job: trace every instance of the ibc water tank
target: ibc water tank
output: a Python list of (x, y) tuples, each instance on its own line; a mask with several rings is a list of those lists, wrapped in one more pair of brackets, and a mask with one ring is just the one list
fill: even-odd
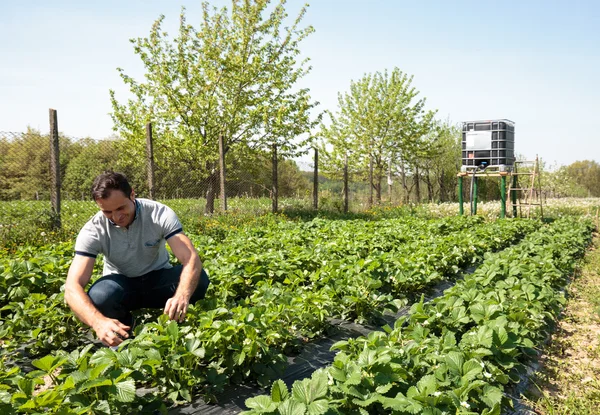
[(466, 171), (471, 170), (483, 165), (496, 167), (499, 171), (506, 171), (511, 170), (515, 160), (514, 153), (514, 122), (506, 119), (500, 119), (498, 120), (491, 120), (469, 121), (463, 122), (462, 135), (462, 171)]

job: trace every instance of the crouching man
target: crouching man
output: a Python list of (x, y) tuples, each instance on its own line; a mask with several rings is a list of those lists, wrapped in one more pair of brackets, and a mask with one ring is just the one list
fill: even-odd
[[(102, 343), (108, 346), (116, 346), (129, 337), (133, 324), (132, 311), (142, 308), (162, 308), (171, 320), (184, 321), (189, 304), (204, 298), (210, 281), (190, 240), (183, 232), (181, 223), (172, 209), (160, 203), (145, 199), (137, 199), (125, 176), (119, 173), (108, 172), (96, 177), (92, 187), (92, 196), (100, 211), (89, 220), (80, 231), (75, 244), (75, 255), (68, 273), (65, 290), (65, 300), (78, 318), (93, 329)], [(103, 276), (94, 283), (86, 294), (85, 289), (91, 278), (97, 254), (104, 254)], [(170, 265), (166, 242), (182, 265)]]

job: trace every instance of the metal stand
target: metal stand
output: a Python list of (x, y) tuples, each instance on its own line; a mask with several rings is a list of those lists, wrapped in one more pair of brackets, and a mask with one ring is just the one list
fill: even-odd
[(479, 177), (501, 177), (501, 204), (500, 217), (503, 218), (506, 216), (506, 177), (510, 175), (510, 172), (502, 171), (488, 171), (484, 170), (482, 171), (475, 171), (471, 173), (467, 172), (462, 172), (458, 173), (459, 212), (461, 216), (464, 214), (463, 199), (463, 181), (464, 177), (470, 177), (472, 181), (472, 198), (473, 202), (471, 208), (471, 215), (477, 215), (477, 182)]
[[(510, 197), (510, 203), (512, 207), (512, 217), (523, 217), (523, 210), (526, 209), (525, 217), (530, 218), (532, 206), (539, 206), (540, 210), (540, 217), (544, 218), (541, 197), (541, 184), (539, 168), (539, 160), (536, 156), (536, 161), (515, 161), (513, 171), (499, 171), (489, 167), (484, 170), (474, 170), (471, 172), (462, 172), (458, 173), (458, 183), (459, 215), (464, 215), (463, 198), (463, 181), (464, 177), (470, 177), (472, 181), (471, 184), (472, 194), (471, 215), (477, 215), (477, 181), (479, 177), (500, 177), (501, 181), (501, 201), (500, 218), (505, 218), (507, 213), (506, 208), (507, 197)], [(529, 176), (530, 180), (527, 183), (527, 187), (519, 186), (519, 177)], [(508, 191), (506, 185), (507, 177), (510, 177)], [(520, 198), (520, 192), (524, 192)]]

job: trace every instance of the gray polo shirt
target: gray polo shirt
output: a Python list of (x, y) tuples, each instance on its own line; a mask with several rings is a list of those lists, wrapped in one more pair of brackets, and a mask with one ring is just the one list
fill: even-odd
[(165, 245), (167, 239), (176, 234), (182, 232), (182, 226), (177, 216), (173, 210), (164, 204), (146, 199), (136, 199), (136, 208), (135, 219), (128, 228), (117, 226), (100, 212), (93, 216), (82, 228), (76, 240), (75, 247), (76, 254), (95, 258), (99, 254), (104, 254), (104, 264), (103, 275), (114, 274), (122, 274), (128, 277), (138, 277), (154, 270), (172, 267), (169, 262), (169, 255)]

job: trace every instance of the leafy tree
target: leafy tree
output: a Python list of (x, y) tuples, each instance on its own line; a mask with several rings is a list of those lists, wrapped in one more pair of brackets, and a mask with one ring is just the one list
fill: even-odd
[(457, 185), (456, 173), (460, 170), (461, 160), (461, 132), (460, 127), (451, 123), (448, 120), (444, 122), (437, 121), (427, 136), (430, 140), (429, 151), (424, 153), (422, 157), (416, 159), (415, 163), (420, 166), (423, 173), (422, 177), (427, 187), (428, 199), (430, 201), (438, 200), (443, 201), (449, 201), (454, 199), (455, 192)]
[(155, 160), (158, 168), (167, 171), (175, 163), (186, 165), (186, 176), (195, 182), (203, 182), (208, 178), (206, 213), (212, 213), (217, 189), (218, 165), (218, 136), (223, 135), (228, 159), (240, 157), (254, 149), (264, 149), (276, 144), (280, 155), (295, 155), (306, 142), (294, 138), (309, 131), (316, 121), (310, 119), (310, 110), (317, 104), (311, 101), (308, 89), (297, 88), (297, 82), (310, 71), (306, 60), (297, 62), (300, 42), (313, 31), (312, 27), (301, 28), (300, 23), (307, 8), (302, 8), (290, 27), (282, 27), (287, 16), (282, 0), (268, 11), (270, 0), (233, 0), (231, 10), (210, 8), (208, 3), (203, 3), (203, 18), (197, 30), (186, 22), (185, 9), (181, 12), (178, 36), (171, 41), (162, 29), (163, 15), (155, 22), (148, 37), (133, 39), (135, 53), (141, 58), (146, 70), (145, 82), (138, 82), (119, 69), (122, 78), (135, 97), (126, 103), (119, 103), (111, 90), (112, 113), (115, 129), (127, 140), (121, 156), (142, 162), (145, 145), (144, 124), (152, 121), (155, 134)]
[(580, 186), (586, 189), (588, 194), (587, 195), (592, 197), (596, 197), (600, 196), (600, 166), (596, 161), (590, 160), (585, 160), (581, 161), (577, 161), (566, 167), (566, 173)]
[(105, 171), (111, 169), (115, 171), (124, 171), (128, 170), (119, 164), (119, 155), (117, 147), (117, 142), (113, 140), (106, 140), (96, 141), (90, 138), (86, 138), (73, 144), (80, 149), (71, 159), (66, 170), (63, 181), (63, 189), (66, 197), (89, 199), (94, 178)]
[(322, 146), (324, 171), (339, 171), (347, 154), (350, 171), (363, 177), (372, 176), (372, 185), (376, 192), (377, 201), (381, 202), (381, 181), (388, 171), (400, 169), (404, 172), (405, 166), (430, 151), (430, 145), (424, 138), (431, 130), (435, 111), (424, 111), (425, 98), (418, 99), (419, 92), (412, 86), (413, 77), (403, 73), (397, 67), (390, 72), (368, 74), (356, 82), (352, 81), (349, 92), (338, 95), (338, 110), (336, 114), (328, 113), (332, 123), (328, 126), (322, 125), (321, 135), (323, 139)]
[(541, 177), (542, 191), (551, 197), (567, 197), (571, 196), (578, 197), (585, 197), (588, 193), (587, 189), (581, 185), (570, 175), (566, 166), (557, 166), (557, 165), (546, 168), (546, 166), (542, 165)]

